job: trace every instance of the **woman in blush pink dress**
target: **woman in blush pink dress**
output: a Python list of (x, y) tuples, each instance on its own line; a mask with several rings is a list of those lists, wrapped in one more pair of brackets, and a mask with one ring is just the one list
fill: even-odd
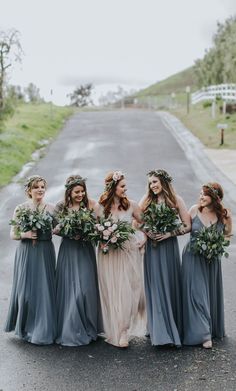
[[(141, 250), (145, 242), (144, 235), (139, 232), (136, 234), (132, 234), (129, 239), (124, 244), (123, 249), (110, 249), (108, 253), (104, 254), (101, 248), (98, 249), (98, 273), (104, 330), (107, 344), (108, 343), (118, 347), (127, 347), (132, 336), (139, 336), (144, 335), (146, 326), (144, 296), (143, 277), (143, 258)], [(116, 221), (119, 220), (126, 221), (131, 224), (134, 218), (141, 223), (141, 211), (137, 203), (127, 198), (126, 193), (126, 181), (124, 175), (119, 170), (108, 174), (105, 179), (105, 189), (99, 200), (100, 209), (99, 212), (100, 216), (109, 217)]]

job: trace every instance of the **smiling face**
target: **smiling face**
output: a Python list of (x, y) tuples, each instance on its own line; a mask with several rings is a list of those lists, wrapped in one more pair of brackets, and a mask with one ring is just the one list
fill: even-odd
[(34, 201), (39, 202), (42, 200), (45, 194), (46, 188), (45, 182), (43, 181), (36, 181), (38, 182), (34, 182), (31, 188), (28, 192), (29, 197)]
[(152, 175), (153, 176), (150, 176), (148, 180), (149, 182), (149, 187), (152, 192), (156, 195), (162, 194), (161, 193), (163, 189), (160, 179), (156, 176)]
[(119, 181), (116, 187), (115, 195), (120, 198), (122, 198), (126, 197), (126, 193), (127, 189), (126, 185), (126, 181), (127, 180), (123, 179)]
[(212, 203), (212, 198), (208, 195), (205, 194), (203, 190), (200, 192), (199, 201), (200, 205), (202, 208), (207, 207), (209, 207)]
[(71, 191), (70, 197), (72, 204), (74, 203), (78, 203), (82, 202), (84, 198), (86, 193), (84, 187), (80, 185), (78, 185), (74, 187), (73, 188)]

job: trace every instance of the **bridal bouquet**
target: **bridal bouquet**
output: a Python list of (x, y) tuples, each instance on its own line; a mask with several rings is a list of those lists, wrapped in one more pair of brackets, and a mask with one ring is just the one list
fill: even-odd
[(59, 212), (55, 217), (60, 227), (59, 235), (67, 237), (71, 239), (78, 237), (83, 241), (87, 241), (90, 240), (90, 234), (94, 231), (94, 227), (96, 222), (95, 217), (93, 211), (82, 206), (79, 210), (75, 210), (71, 209), (66, 211)]
[(172, 232), (181, 227), (182, 225), (178, 217), (176, 209), (168, 207), (163, 203), (159, 204), (155, 203), (151, 203), (147, 210), (143, 215), (143, 223), (142, 227), (144, 231), (148, 232), (164, 234), (168, 232)]
[(229, 255), (226, 250), (230, 243), (230, 241), (225, 239), (223, 232), (219, 232), (213, 224), (209, 227), (204, 227), (199, 231), (197, 231), (191, 241), (191, 248), (194, 253), (204, 257), (205, 260), (210, 263), (215, 260), (224, 255), (227, 259)]
[(100, 218), (99, 223), (95, 224), (95, 229), (94, 233), (90, 235), (91, 239), (95, 244), (99, 244), (104, 254), (108, 253), (110, 248), (116, 249), (118, 248), (122, 249), (124, 242), (128, 240), (130, 235), (134, 233), (135, 231), (128, 222), (119, 220), (115, 222), (110, 218)]
[[(43, 233), (47, 232), (52, 230), (52, 223), (53, 219), (51, 215), (48, 211), (45, 211), (45, 207), (40, 211), (38, 207), (34, 210), (26, 207), (19, 207), (16, 212), (16, 217), (17, 218), (10, 220), (10, 225), (14, 226), (17, 234), (20, 234), (21, 232), (36, 231)], [(36, 242), (36, 240), (33, 240), (33, 246)]]

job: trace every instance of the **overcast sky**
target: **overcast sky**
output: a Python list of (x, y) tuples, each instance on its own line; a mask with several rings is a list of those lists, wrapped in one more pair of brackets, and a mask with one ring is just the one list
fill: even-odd
[(211, 46), (212, 36), (216, 30), (217, 21), (222, 22), (231, 15), (236, 14), (236, 0), (37, 0), (0, 0), (0, 31), (12, 28), (19, 30), (21, 43), (25, 54), (21, 65), (15, 65), (9, 82), (25, 86), (31, 81), (40, 88), (41, 95), (46, 99), (50, 99), (50, 90), (53, 89), (53, 101), (58, 104), (67, 104), (66, 94), (72, 92), (75, 87), (81, 83), (92, 81), (97, 89), (97, 94), (109, 88), (115, 89), (118, 84), (127, 89), (134, 88), (140, 88), (150, 85), (192, 65), (197, 58), (203, 57), (205, 49)]

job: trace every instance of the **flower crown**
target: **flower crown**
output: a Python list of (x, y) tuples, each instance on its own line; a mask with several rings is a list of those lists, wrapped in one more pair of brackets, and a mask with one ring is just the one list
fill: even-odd
[(124, 174), (120, 171), (116, 171), (113, 173), (112, 180), (107, 183), (106, 183), (105, 187), (105, 191), (109, 191), (120, 179), (121, 181), (122, 176), (124, 176)]
[(220, 196), (218, 191), (219, 190), (215, 188), (209, 183), (205, 184), (204, 183), (203, 187), (207, 187), (213, 194), (214, 196), (220, 198)]
[(87, 179), (88, 178), (77, 178), (73, 180), (72, 180), (68, 183), (65, 184), (65, 188), (67, 189), (71, 187), (80, 185), (84, 187), (85, 183)]
[(152, 170), (146, 174), (149, 176), (153, 176), (152, 175), (156, 176), (160, 177), (159, 176), (165, 180), (165, 181), (170, 183), (171, 181), (172, 183), (172, 178), (165, 170), (160, 169), (156, 170)]
[(30, 187), (32, 183), (36, 180), (37, 180), (37, 182), (41, 181), (45, 182), (46, 185), (46, 181), (42, 176), (38, 175), (33, 175), (29, 177), (28, 177), (25, 184), (24, 185), (25, 190), (27, 191)]

